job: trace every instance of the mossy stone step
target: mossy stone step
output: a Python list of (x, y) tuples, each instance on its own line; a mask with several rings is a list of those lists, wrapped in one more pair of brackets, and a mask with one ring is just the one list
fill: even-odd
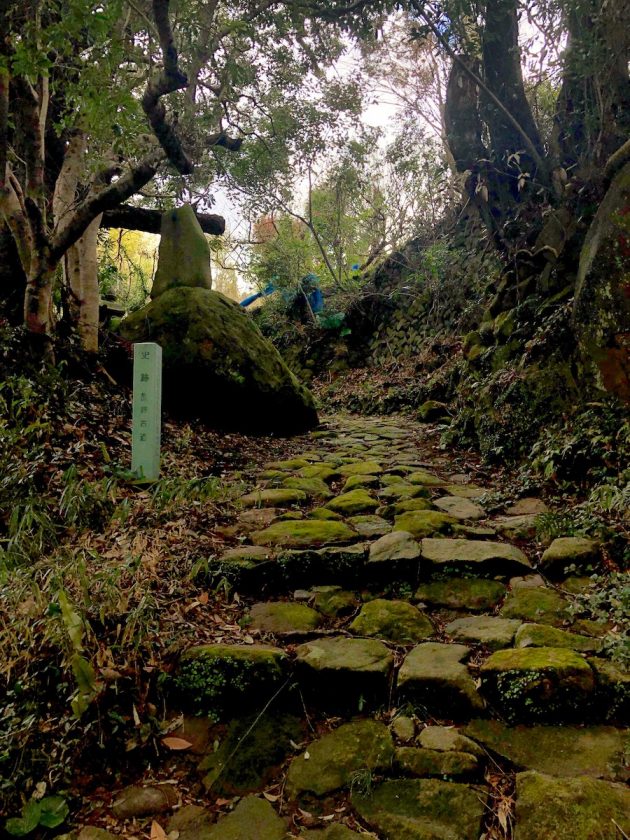
[(357, 711), (368, 705), (378, 705), (386, 702), (394, 659), (393, 654), (382, 642), (370, 639), (353, 639), (342, 636), (315, 640), (301, 645), (296, 649), (296, 670), (299, 682), (307, 698), (319, 706), (327, 709)]
[(598, 652), (602, 647), (602, 640), (558, 629), (548, 625), (531, 623), (521, 624), (513, 642), (515, 647), (547, 647), (568, 648), (580, 652)]
[(345, 477), (348, 477), (354, 475), (377, 475), (383, 472), (382, 466), (377, 461), (354, 461), (354, 460), (349, 463), (342, 464), (338, 469), (339, 474)]
[(288, 668), (288, 658), (285, 652), (277, 648), (260, 645), (242, 645), (211, 644), (191, 647), (181, 655), (175, 675), (174, 683), (179, 699), (183, 706), (217, 719), (224, 719), (227, 714), (233, 715), (236, 710), (245, 711), (254, 707), (258, 708), (264, 698), (272, 696), (286, 675)]
[(362, 720), (344, 724), (332, 732), (309, 744), (305, 753), (293, 759), (288, 770), (285, 789), (290, 799), (298, 798), (306, 794), (321, 797), (350, 786), (355, 772), (382, 772), (390, 769), (394, 753), (394, 747), (391, 734), (385, 724), (372, 720)]
[(458, 521), (447, 514), (436, 511), (426, 510), (410, 511), (395, 516), (394, 525), (394, 531), (404, 531), (410, 533), (414, 538), (419, 539), (435, 534), (445, 534), (449, 533), (453, 525)]
[(319, 627), (323, 621), (323, 617), (316, 611), (306, 605), (280, 601), (259, 603), (253, 605), (247, 617), (247, 629), (256, 632), (279, 635), (304, 632), (311, 632)]
[(512, 618), (537, 623), (555, 626), (562, 626), (569, 622), (572, 618), (569, 608), (569, 601), (555, 590), (539, 586), (522, 586), (511, 591), (501, 609), (500, 615), (505, 618)]
[(359, 488), (374, 487), (379, 485), (381, 479), (376, 475), (351, 475), (346, 481), (343, 487), (343, 493)]
[(321, 478), (290, 477), (282, 480), (282, 487), (289, 489), (296, 489), (306, 493), (308, 497), (319, 499), (330, 499), (333, 495), (328, 486)]
[(519, 648), (496, 651), (481, 667), (481, 691), (509, 720), (528, 721), (561, 721), (582, 720), (588, 718), (595, 687), (594, 674), (588, 663), (576, 652), (565, 648)]
[(392, 527), (388, 521), (380, 516), (376, 515), (360, 515), (347, 518), (348, 524), (358, 532), (362, 537), (380, 537), (390, 532)]
[(325, 616), (337, 618), (350, 614), (355, 611), (358, 604), (358, 599), (355, 593), (347, 590), (343, 590), (340, 586), (322, 586), (313, 588), (313, 603), (317, 610)]
[(408, 474), (406, 480), (411, 483), (425, 486), (442, 487), (448, 483), (437, 476), (431, 473), (421, 470), (417, 470)]
[(525, 574), (531, 570), (531, 565), (525, 554), (518, 548), (507, 543), (479, 540), (457, 539), (427, 539), (421, 540), (422, 557), (433, 564), (439, 569), (447, 569), (454, 573), (468, 571), (484, 576), (499, 575), (507, 577), (517, 574)]
[(469, 778), (479, 775), (481, 767), (479, 760), (475, 755), (469, 753), (456, 751), (440, 751), (416, 747), (401, 747), (396, 750), (395, 759), (396, 767), (406, 775), (418, 777), (448, 777), (455, 778), (460, 777)]
[(456, 619), (445, 626), (445, 632), (456, 641), (465, 643), (480, 644), (485, 646), (492, 650), (497, 650), (512, 645), (515, 635), (521, 624), (520, 620), (505, 619), (492, 616), (476, 616)]
[(278, 507), (304, 503), (309, 498), (303, 490), (283, 488), (272, 488), (268, 489), (256, 490), (241, 497), (240, 502), (245, 507)]
[(230, 814), (219, 818), (216, 824), (210, 828), (201, 829), (201, 825), (195, 829), (196, 833), (184, 835), (180, 832), (178, 840), (226, 840), (286, 840), (288, 827), (286, 821), (278, 816), (269, 801), (253, 796), (248, 796), (241, 800)]
[(421, 584), (415, 594), (415, 598), (432, 606), (461, 610), (481, 611), (493, 609), (505, 595), (508, 587), (497, 581), (481, 579), (453, 578), (446, 581), (437, 581)]
[(586, 776), (624, 782), (630, 780), (630, 771), (626, 759), (628, 731), (610, 726), (581, 726), (527, 725), (509, 726), (497, 720), (475, 719), (464, 727), (465, 734), (520, 768), (534, 770), (560, 777)]
[(481, 828), (481, 822), (485, 809), (485, 793), (483, 789), (457, 783), (432, 779), (404, 779), (381, 782), (364, 795), (355, 792), (352, 797), (352, 805), (363, 819), (387, 840), (473, 840), (478, 840)]
[(379, 502), (364, 489), (358, 488), (342, 494), (330, 500), (325, 506), (330, 509), (343, 515), (350, 516), (361, 514), (372, 513), (379, 507)]
[(434, 506), (440, 510), (459, 520), (478, 520), (483, 519), (486, 515), (483, 508), (469, 499), (455, 496), (444, 496), (433, 501)]
[(585, 538), (575, 537), (565, 537), (555, 539), (543, 554), (540, 563), (540, 568), (543, 573), (551, 578), (563, 578), (576, 572), (569, 567), (575, 566), (579, 573), (592, 572), (597, 568), (600, 558), (600, 547), (597, 541)]
[(435, 632), (433, 625), (429, 618), (408, 602), (382, 599), (375, 599), (363, 605), (359, 614), (350, 625), (348, 629), (352, 633), (359, 636), (376, 637), (400, 645), (413, 644), (429, 637)]
[(460, 731), (452, 727), (438, 726), (427, 726), (422, 730), (418, 736), (417, 741), (419, 745), (427, 749), (445, 752), (453, 751), (463, 753), (471, 754), (482, 760), (486, 758), (486, 754), (483, 748), (478, 745), (475, 741), (465, 735)]
[(438, 719), (467, 718), (479, 713), (484, 707), (483, 700), (477, 691), (475, 683), (463, 661), (470, 655), (470, 649), (464, 645), (436, 643), (429, 642), (420, 644), (411, 650), (405, 658), (398, 674), (398, 692), (402, 698), (419, 704), (427, 709), (430, 715)]
[(622, 785), (584, 777), (559, 779), (533, 771), (527, 771), (516, 775), (516, 822), (514, 840), (565, 840), (569, 838), (584, 840), (617, 840), (630, 832), (630, 791)]
[(322, 520), (304, 520), (295, 522), (288, 521), (275, 523), (261, 531), (254, 532), (251, 536), (252, 541), (255, 545), (291, 547), (296, 548), (317, 547), (334, 543), (347, 543), (355, 541), (359, 538), (359, 534), (343, 522)]

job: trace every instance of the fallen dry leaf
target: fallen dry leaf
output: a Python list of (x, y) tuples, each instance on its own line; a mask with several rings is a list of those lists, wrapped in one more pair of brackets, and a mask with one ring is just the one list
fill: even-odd
[(192, 745), (192, 743), (182, 738), (177, 737), (173, 736), (167, 736), (162, 739), (162, 744), (171, 750), (178, 751), (189, 749)]

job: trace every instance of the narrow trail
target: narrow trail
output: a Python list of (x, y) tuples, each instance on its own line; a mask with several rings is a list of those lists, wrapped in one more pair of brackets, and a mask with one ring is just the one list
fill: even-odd
[[(573, 595), (588, 585), (587, 570), (598, 561), (599, 546), (588, 539), (567, 538), (554, 541), (540, 557), (534, 542), (536, 516), (548, 510), (540, 499), (523, 499), (489, 516), (483, 506), (494, 488), (479, 477), (474, 466), (433, 448), (420, 426), (402, 418), (334, 418), (300, 441), (292, 458), (268, 463), (258, 474), (235, 522), (222, 530), (233, 546), (208, 562), (207, 579), (237, 591), (243, 643), (198, 644), (183, 652), (170, 680), (173, 710), (183, 714), (170, 735), (173, 752), (160, 777), (179, 781), (126, 789), (116, 796), (108, 827), (129, 837), (149, 837), (151, 820), (170, 840), (282, 840), (289, 837), (331, 840), (371, 837), (386, 840), (554, 840), (627, 837), (630, 802), (624, 758), (628, 712), (627, 678), (600, 654), (605, 626), (584, 620), (572, 608)], [(109, 836), (84, 827), (79, 840)]]

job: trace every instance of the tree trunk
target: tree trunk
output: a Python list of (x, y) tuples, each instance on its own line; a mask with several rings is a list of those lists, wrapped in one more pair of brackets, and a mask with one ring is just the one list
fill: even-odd
[(97, 353), (98, 346), (99, 302), (100, 298), (98, 278), (97, 243), (98, 230), (101, 223), (100, 215), (89, 226), (81, 238), (67, 252), (64, 259), (64, 274), (67, 285), (69, 314), (72, 325), (80, 339), (82, 347), (87, 353)]

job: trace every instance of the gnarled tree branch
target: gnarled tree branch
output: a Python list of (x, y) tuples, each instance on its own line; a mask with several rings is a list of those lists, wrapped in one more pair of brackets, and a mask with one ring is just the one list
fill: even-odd
[[(104, 212), (101, 224), (102, 228), (120, 228), (158, 234), (160, 233), (162, 213), (158, 210), (140, 208), (123, 204), (115, 208)], [(225, 219), (219, 215), (195, 213), (202, 229), (206, 233), (214, 235), (222, 235), (225, 230)]]

